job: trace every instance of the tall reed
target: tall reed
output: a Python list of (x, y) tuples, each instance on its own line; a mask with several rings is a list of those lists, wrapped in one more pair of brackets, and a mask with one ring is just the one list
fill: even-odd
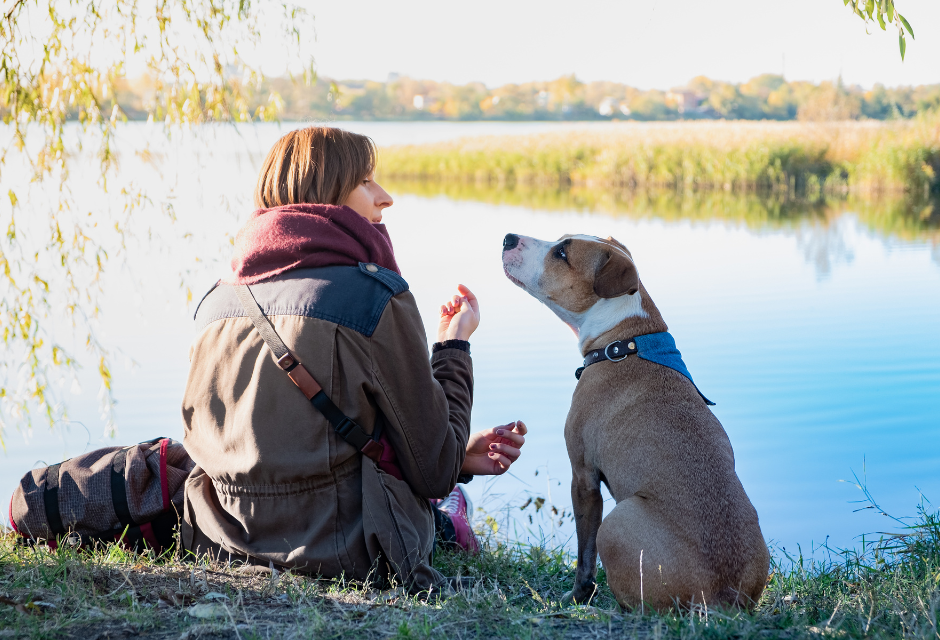
[(940, 192), (940, 114), (908, 121), (891, 123), (865, 122), (821, 123), (785, 122), (756, 122), (620, 123), (525, 136), (489, 136), (436, 144), (389, 147), (381, 149), (379, 171), (382, 178), (469, 182), (505, 185), (582, 185), (627, 188), (718, 189), (731, 191), (818, 192)]

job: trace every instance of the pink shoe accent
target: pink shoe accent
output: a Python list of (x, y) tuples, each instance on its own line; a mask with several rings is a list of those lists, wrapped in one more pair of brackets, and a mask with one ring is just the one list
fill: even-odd
[(451, 493), (437, 505), (437, 508), (449, 516), (454, 527), (456, 536), (456, 542), (461, 548), (474, 555), (480, 552), (479, 543), (469, 523), (469, 513), (472, 513), (472, 505), (461, 486), (457, 485)]

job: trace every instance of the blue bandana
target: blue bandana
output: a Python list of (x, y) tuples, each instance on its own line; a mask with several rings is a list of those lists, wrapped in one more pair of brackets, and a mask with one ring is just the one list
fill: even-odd
[[(585, 359), (584, 367), (579, 368), (575, 376), (580, 378), (581, 373), (585, 367), (603, 360), (619, 361), (632, 353), (643, 359), (670, 368), (682, 374), (695, 386), (693, 379), (684, 362), (671, 334), (667, 332), (660, 332), (638, 336), (613, 343), (604, 349), (591, 352)], [(696, 386), (696, 390), (708, 406), (714, 406), (715, 403), (706, 398)]]

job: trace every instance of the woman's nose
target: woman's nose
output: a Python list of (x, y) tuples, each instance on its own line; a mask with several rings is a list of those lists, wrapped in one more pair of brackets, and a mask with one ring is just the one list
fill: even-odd
[(384, 208), (389, 207), (393, 205), (393, 199), (384, 189), (380, 188), (380, 193), (376, 195), (375, 203), (377, 207)]
[(507, 251), (513, 249), (518, 245), (519, 241), (519, 236), (515, 234), (510, 234), (505, 235), (503, 242), (503, 251)]

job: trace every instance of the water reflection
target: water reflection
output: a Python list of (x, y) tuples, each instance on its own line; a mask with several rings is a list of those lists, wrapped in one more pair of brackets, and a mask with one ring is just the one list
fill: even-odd
[[(700, 388), (719, 403), (715, 409), (735, 447), (739, 473), (760, 514), (766, 536), (792, 546), (833, 535), (834, 545), (851, 544), (853, 535), (883, 527), (883, 521), (852, 513), (856, 492), (835, 482), (868, 463), (874, 493), (895, 514), (913, 513), (919, 487), (939, 497), (940, 372), (940, 207), (936, 202), (902, 198), (805, 200), (727, 193), (623, 192), (598, 189), (495, 189), (477, 184), (385, 183), (397, 202), (386, 219), (402, 269), (433, 336), (433, 310), (456, 282), (469, 284), (484, 303), (484, 321), (472, 344), (476, 381), (473, 428), (482, 428), (522, 417), (532, 429), (526, 455), (510, 478), (469, 485), (475, 502), (500, 518), (500, 534), (525, 541), (555, 535), (557, 543), (570, 539), (569, 466), (562, 432), (580, 358), (572, 334), (549, 311), (504, 279), (499, 259), (501, 237), (508, 231), (549, 238), (572, 232), (618, 237), (635, 252), (647, 287), (661, 309)], [(128, 253), (126, 269), (108, 272), (100, 328), (114, 348), (139, 365), (127, 370), (115, 366), (114, 388), (120, 444), (182, 434), (179, 410), (193, 329), (185, 288), (191, 287), (195, 301), (224, 272), (231, 249), (228, 241), (251, 213), (251, 191), (261, 154), (279, 131), (260, 129), (257, 144), (221, 136), (213, 145), (188, 140), (147, 160), (126, 153), (122, 171), (173, 187), (176, 222), (149, 217)], [(8, 495), (17, 479), (38, 460), (50, 461), (105, 445), (95, 399), (95, 363), (86, 362), (79, 386), (87, 391), (71, 397), (70, 418), (87, 426), (94, 441), (80, 427), (51, 433), (40, 427), (27, 445), (12, 434), (0, 465), (0, 498)]]
[(887, 195), (877, 198), (832, 198), (806, 199), (777, 194), (747, 194), (719, 191), (692, 192), (611, 190), (581, 187), (547, 189), (522, 186), (499, 187), (486, 184), (456, 182), (398, 181), (387, 181), (390, 191), (417, 195), (425, 198), (442, 196), (454, 201), (469, 201), (498, 205), (509, 205), (544, 211), (571, 211), (601, 213), (638, 219), (716, 223), (723, 222), (742, 226), (754, 232), (795, 233), (808, 261), (815, 266), (820, 277), (828, 276), (834, 263), (852, 261), (853, 253), (845, 238), (846, 214), (852, 214), (865, 229), (887, 242), (920, 243), (930, 244), (933, 261), (940, 267), (940, 199), (907, 196)]

